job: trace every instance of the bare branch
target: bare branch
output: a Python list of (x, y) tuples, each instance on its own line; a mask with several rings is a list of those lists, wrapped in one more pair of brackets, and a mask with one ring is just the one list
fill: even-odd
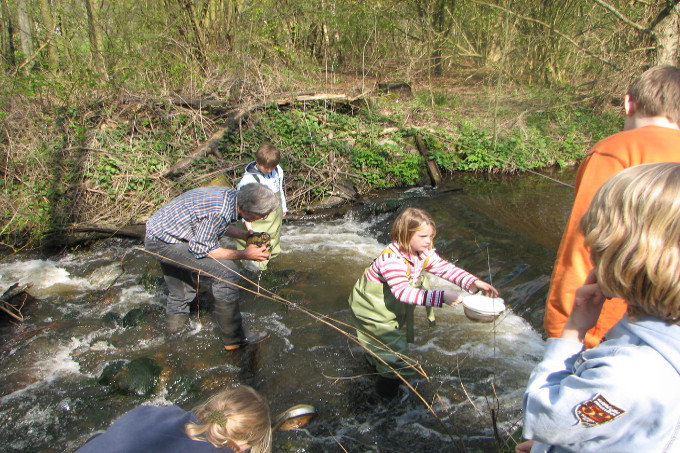
[(615, 64), (595, 54), (582, 46), (569, 36), (563, 33), (549, 24), (540, 20), (520, 14), (501, 6), (481, 1), (473, 0), (478, 4), (483, 5), (502, 10), (519, 18), (527, 21), (536, 23), (545, 27), (566, 40), (574, 46), (586, 54), (619, 71), (623, 71), (623, 69)]
[(593, 0), (595, 3), (608, 10), (616, 17), (620, 20), (638, 30), (638, 31), (647, 32), (650, 30), (628, 18), (614, 7), (607, 3), (602, 0)]

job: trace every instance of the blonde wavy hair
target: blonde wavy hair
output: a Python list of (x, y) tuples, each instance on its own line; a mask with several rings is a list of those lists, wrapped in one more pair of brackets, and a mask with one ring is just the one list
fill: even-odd
[(271, 453), (271, 438), (272, 434), (269, 407), (267, 401), (253, 389), (248, 386), (240, 386), (233, 389), (223, 390), (192, 411), (200, 422), (199, 424), (190, 423), (185, 426), (185, 431), (190, 438), (194, 440), (209, 442), (218, 448), (228, 447), (236, 452), (240, 451), (239, 443), (247, 442), (253, 453)]
[(391, 240), (399, 245), (400, 249), (413, 255), (410, 245), (410, 241), (415, 232), (419, 231), (429, 225), (433, 230), (433, 239), (436, 234), (436, 226), (433, 219), (426, 211), (416, 208), (409, 207), (402, 211), (395, 220), (391, 229)]
[(585, 236), (585, 242), (590, 251), (599, 284), (604, 291), (627, 301), (629, 316), (651, 315), (672, 324), (680, 324), (680, 239), (680, 163), (665, 163), (661, 164), (645, 164), (631, 167), (615, 175), (600, 188), (587, 212), (581, 220), (580, 226)]

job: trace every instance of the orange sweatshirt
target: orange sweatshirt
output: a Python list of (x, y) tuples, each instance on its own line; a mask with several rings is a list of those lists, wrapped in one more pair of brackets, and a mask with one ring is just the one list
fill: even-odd
[[(584, 237), (579, 228), (579, 223), (599, 188), (612, 176), (626, 168), (645, 163), (670, 162), (680, 162), (680, 131), (673, 129), (656, 126), (647, 126), (615, 134), (597, 143), (582, 162), (577, 173), (574, 204), (558, 250), (547, 300), (544, 327), (548, 337), (559, 337), (573, 306), (576, 289), (583, 284), (592, 267), (589, 254), (584, 244)], [(592, 347), (600, 343), (605, 333), (622, 318), (628, 308), (624, 300), (615, 298), (605, 302), (596, 326), (587, 333), (585, 343), (587, 347)]]

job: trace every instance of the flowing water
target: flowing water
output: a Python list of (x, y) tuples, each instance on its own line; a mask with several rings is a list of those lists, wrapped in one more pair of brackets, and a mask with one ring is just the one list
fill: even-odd
[[(114, 239), (47, 258), (26, 253), (12, 256), (0, 262), (0, 290), (16, 282), (34, 282), (30, 292), (34, 298), (22, 309), (27, 318), (22, 326), (4, 326), (0, 332), (0, 423), (2, 427), (0, 450), (8, 452), (72, 452), (93, 433), (103, 429), (122, 414), (140, 404), (177, 404), (187, 410), (224, 385), (250, 384), (268, 398), (274, 414), (301, 402), (314, 405), (319, 415), (302, 430), (275, 433), (275, 451), (328, 452), (496, 451), (494, 424), (501, 440), (506, 440), (521, 420), (521, 399), (528, 375), (544, 351), (541, 330), (542, 308), (556, 249), (572, 200), (572, 189), (533, 175), (498, 178), (471, 178), (452, 180), (437, 191), (418, 189), (382, 194), (353, 207), (334, 220), (287, 220), (283, 229), (282, 254), (259, 279), (263, 289), (276, 292), (285, 303), (243, 291), (241, 306), (247, 326), (272, 332), (272, 337), (262, 344), (228, 353), (221, 349), (208, 312), (200, 310), (193, 314), (190, 328), (181, 338), (166, 340), (163, 333), (164, 287), (158, 264), (135, 241)], [(429, 210), (438, 224), (436, 246), (440, 255), (497, 286), (509, 309), (493, 323), (471, 322), (460, 307), (438, 309), (436, 327), (427, 327), (425, 317), (416, 311), (416, 338), (409, 355), (420, 361), (429, 378), (411, 381), (418, 394), (403, 387), (397, 397), (387, 401), (374, 394), (371, 372), (363, 357), (362, 349), (338, 329), (352, 333), (347, 297), (355, 281), (385, 246), (396, 209), (408, 204)], [(128, 391), (102, 378), (113, 365), (133, 361), (152, 363), (158, 374), (150, 391)], [(571, 183), (573, 172), (553, 176)], [(209, 305), (209, 296), (204, 293), (198, 304)], [(432, 286), (448, 286), (439, 279)], [(332, 326), (318, 320), (322, 314)]]

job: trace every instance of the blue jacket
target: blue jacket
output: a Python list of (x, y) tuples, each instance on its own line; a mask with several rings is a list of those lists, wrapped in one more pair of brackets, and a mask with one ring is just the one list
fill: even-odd
[(226, 447), (218, 449), (209, 442), (191, 440), (183, 430), (187, 423), (199, 423), (193, 413), (185, 411), (176, 406), (157, 407), (153, 406), (140, 406), (128, 412), (115, 421), (107, 431), (92, 436), (76, 453), (174, 453), (178, 452), (189, 453), (235, 453), (230, 449)]
[(523, 402), (524, 416), (524, 438), (536, 440), (531, 452), (617, 452), (680, 452), (680, 332), (680, 326), (668, 324), (654, 317), (643, 317), (633, 322), (625, 316), (607, 335), (606, 340), (595, 348), (583, 351), (581, 343), (557, 338), (548, 339), (543, 361), (535, 368), (530, 378)]

